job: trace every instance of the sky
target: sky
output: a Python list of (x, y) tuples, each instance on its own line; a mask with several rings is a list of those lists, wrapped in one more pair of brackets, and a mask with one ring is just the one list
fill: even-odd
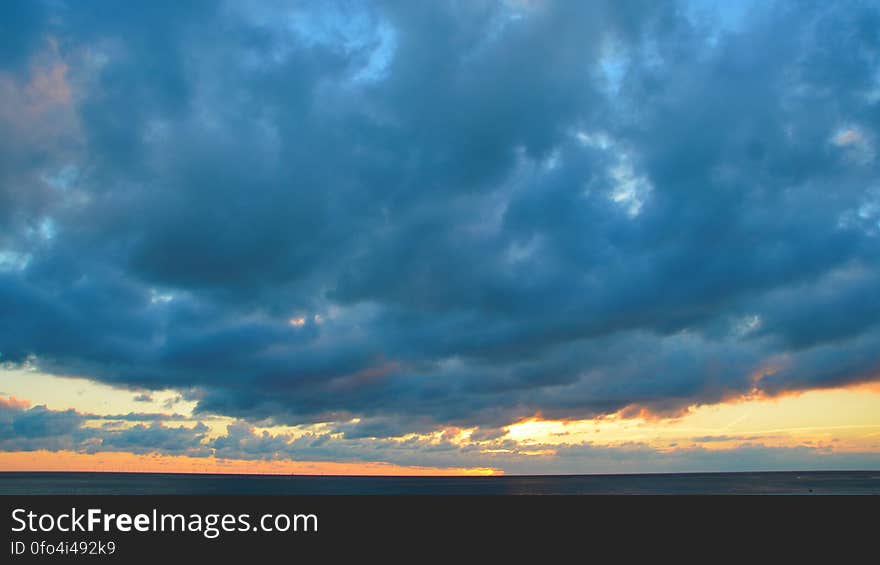
[(880, 7), (874, 2), (569, 1), (519, 0), (414, 3), (402, 1), (71, 2), (63, 0), (10, 0), (0, 9), (0, 470), (90, 470), (342, 474), (520, 474), (880, 468)]

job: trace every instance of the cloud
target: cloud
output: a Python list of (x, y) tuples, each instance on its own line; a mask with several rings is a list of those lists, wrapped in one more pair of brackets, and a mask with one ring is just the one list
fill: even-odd
[[(875, 214), (877, 171), (869, 151), (877, 133), (878, 7), (866, 2), (846, 6), (765, 6), (741, 14), (734, 33), (718, 22), (694, 19), (671, 2), (414, 5), (405, 2), (307, 3), (286, 6), (155, 3), (137, 17), (117, 7), (43, 5), (50, 16), (3, 14), (26, 23), (2, 50), (2, 84), (17, 93), (35, 83), (56, 94), (71, 125), (49, 143), (30, 142), (16, 120), (0, 120), (3, 162), (0, 172), (0, 360), (141, 390), (175, 389), (198, 403), (196, 412), (285, 424), (360, 421), (339, 429), (351, 441), (457, 426), (500, 427), (525, 416), (585, 418), (636, 406), (666, 413), (759, 390), (771, 394), (877, 379), (880, 360), (880, 313), (872, 292), (880, 275)], [(285, 447), (237, 428), (215, 448), (221, 452), (284, 451)], [(119, 449), (128, 441), (164, 442), (162, 427), (146, 426), (103, 440)], [(11, 97), (8, 114), (39, 128), (23, 97)], [(184, 449), (202, 449), (190, 438), (179, 438)], [(774, 371), (755, 378), (773, 360)]]
[[(115, 451), (122, 451), (130, 453), (159, 453), (173, 455), (206, 456), (210, 454), (209, 448), (202, 444), (208, 429), (202, 422), (190, 427), (186, 426), (168, 427), (164, 422), (181, 420), (177, 415), (168, 416), (152, 414), (131, 414), (108, 416), (97, 416), (80, 413), (71, 409), (61, 411), (49, 409), (41, 405), (28, 408), (17, 402), (0, 399), (0, 450), (5, 451), (67, 450), (85, 453)], [(106, 420), (110, 423), (119, 420), (152, 421), (148, 424), (140, 423), (125, 427), (109, 426), (94, 427), (86, 425), (88, 420)]]
[(16, 69), (20, 68), (27, 59), (32, 50), (38, 47), (39, 32), (46, 23), (47, 14), (43, 2), (30, 2), (26, 0), (13, 0), (4, 7), (4, 16), (2, 30), (2, 43), (0, 43), (0, 64), (7, 68)]
[[(880, 461), (880, 454), (872, 452), (835, 451), (826, 444), (774, 447), (762, 445), (757, 437), (711, 436), (693, 439), (698, 445), (717, 441), (734, 442), (730, 448), (712, 450), (701, 447), (680, 447), (661, 449), (641, 443), (599, 445), (588, 442), (564, 445), (521, 445), (501, 434), (477, 434), (465, 442), (458, 441), (458, 430), (394, 438), (374, 437), (353, 437), (333, 431), (308, 432), (299, 434), (271, 433), (240, 421), (229, 425), (223, 435), (209, 435), (209, 429), (205, 424), (170, 426), (165, 424), (180, 418), (163, 420), (145, 415), (95, 417), (70, 410), (58, 411), (39, 406), (28, 408), (4, 401), (0, 405), (0, 450), (13, 452), (43, 450), (85, 453), (122, 452), (137, 454), (179, 455), (248, 461), (355, 462), (375, 462), (443, 468), (493, 468), (516, 474), (569, 473), (725, 471), (815, 469), (855, 469), (874, 468)], [(141, 419), (147, 422), (121, 427), (112, 421)], [(96, 419), (108, 420), (101, 426), (86, 426), (85, 421)]]
[(135, 421), (139, 422), (152, 421), (178, 421), (187, 420), (188, 418), (181, 414), (154, 413), (146, 412), (130, 412), (123, 414), (113, 414), (97, 416), (95, 415), (87, 415), (91, 419), (99, 419), (111, 421)]

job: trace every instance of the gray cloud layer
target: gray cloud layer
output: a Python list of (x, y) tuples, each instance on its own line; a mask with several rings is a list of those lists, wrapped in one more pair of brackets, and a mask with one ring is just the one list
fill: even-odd
[[(452, 468), (471, 467), (493, 468), (516, 474), (631, 472), (656, 472), (818, 469), (875, 469), (880, 462), (880, 454), (873, 452), (834, 452), (826, 446), (769, 447), (756, 442), (742, 441), (738, 447), (714, 451), (698, 447), (660, 450), (640, 443), (632, 443), (619, 446), (603, 446), (587, 443), (559, 446), (546, 445), (520, 446), (512, 440), (500, 438), (462, 445), (445, 438), (414, 437), (405, 441), (376, 438), (352, 438), (331, 433), (309, 433), (298, 437), (257, 431), (246, 423), (229, 424), (226, 435), (209, 438), (205, 424), (170, 427), (159, 421), (120, 428), (114, 421), (120, 416), (101, 417), (72, 411), (54, 411), (42, 406), (27, 408), (0, 401), (0, 451), (62, 450), (83, 453), (117, 451), (139, 454), (180, 455), (240, 460), (276, 461), (280, 460), (352, 462), (384, 462), (407, 466)], [(84, 426), (86, 420), (108, 420), (103, 426)], [(702, 442), (713, 438), (696, 438)]]
[[(132, 414), (108, 416), (96, 416), (77, 412), (73, 410), (57, 411), (41, 406), (26, 408), (0, 400), (0, 451), (64, 450), (85, 453), (109, 451), (120, 451), (137, 454), (160, 453), (169, 455), (208, 456), (211, 452), (209, 446), (202, 443), (208, 429), (202, 422), (192, 426), (167, 427), (164, 421), (173, 421), (179, 418), (149, 414)], [(149, 425), (142, 423), (121, 427), (114, 423), (119, 420), (153, 421)], [(88, 420), (106, 420), (103, 426), (97, 427), (85, 425)]]
[[(388, 436), (450, 424), (495, 427), (538, 412), (550, 417), (588, 417), (636, 404), (665, 412), (759, 389), (772, 393), (877, 379), (880, 347), (880, 187), (876, 149), (880, 112), (880, 10), (870, 2), (765, 6), (752, 10), (734, 33), (672, 2), (404, 3), (149, 3), (136, 8), (110, 3), (4, 2), (2, 20), (17, 24), (0, 48), (4, 89), (47, 96), (49, 111), (11, 97), (12, 111), (0, 115), (0, 346), (5, 362), (35, 361), (42, 370), (146, 389), (192, 390), (200, 411), (293, 424), (361, 416), (363, 429), (347, 436)], [(64, 67), (68, 99), (39, 73)]]

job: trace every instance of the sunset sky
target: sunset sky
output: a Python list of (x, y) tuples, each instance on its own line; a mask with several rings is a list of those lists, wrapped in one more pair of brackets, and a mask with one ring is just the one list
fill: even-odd
[(445, 2), (367, 1), (83, 2), (16, 0), (0, 3), (0, 470), (75, 470), (343, 474), (605, 473), (814, 469), (880, 469), (880, 9), (876, 2), (570, 1), (528, 0)]

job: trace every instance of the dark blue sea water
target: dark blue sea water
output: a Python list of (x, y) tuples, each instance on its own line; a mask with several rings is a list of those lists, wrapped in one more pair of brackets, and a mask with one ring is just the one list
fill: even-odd
[(162, 494), (334, 495), (359, 494), (477, 495), (632, 494), (794, 494), (798, 495), (819, 494), (880, 495), (880, 471), (830, 472), (776, 472), (598, 475), (462, 477), (367, 477), (345, 476), (280, 476), (124, 473), (30, 473), (8, 472), (0, 473), (0, 495), (117, 494), (155, 495)]

